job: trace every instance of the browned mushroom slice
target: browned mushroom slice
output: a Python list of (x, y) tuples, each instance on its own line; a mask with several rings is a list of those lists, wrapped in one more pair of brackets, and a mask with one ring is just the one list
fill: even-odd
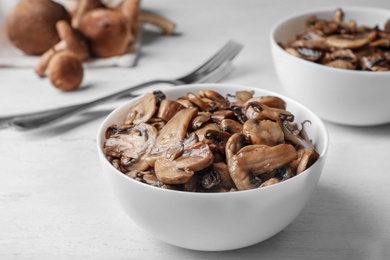
[(213, 161), (213, 154), (210, 149), (208, 145), (207, 145), (200, 142), (189, 148), (184, 150), (183, 154), (175, 160), (171, 160), (166, 158), (158, 159), (155, 163), (155, 173), (157, 178), (162, 182), (166, 184), (183, 184), (188, 182), (193, 176), (195, 171), (199, 171), (211, 165)]
[(310, 121), (304, 121), (301, 125), (303, 126), (302, 127), (299, 131), (297, 124), (293, 123), (283, 120), (277, 120), (278, 123), (281, 129), (283, 130), (284, 134), (285, 140), (289, 141), (294, 144), (304, 148), (308, 150), (314, 147), (311, 141), (308, 137), (304, 127), (304, 124), (308, 122), (310, 123)]
[(230, 107), (244, 107), (245, 103), (246, 102), (253, 97), (254, 93), (253, 89), (252, 91), (237, 91), (235, 95), (227, 95), (227, 100), (229, 101), (230, 105)]
[(286, 102), (282, 99), (278, 97), (274, 96), (260, 96), (262, 97), (258, 97), (252, 98), (250, 99), (245, 102), (245, 108), (249, 103), (253, 102), (257, 102), (272, 108), (276, 108), (284, 110), (286, 109)]
[(276, 178), (271, 178), (261, 184), (260, 187), (264, 187), (272, 185), (280, 182), (280, 180)]
[(207, 131), (211, 130), (215, 130), (217, 131), (221, 130), (216, 124), (212, 123), (208, 123), (206, 124), (205, 124), (199, 129), (195, 131), (196, 135), (199, 137), (199, 140), (204, 142), (207, 143), (213, 143), (210, 141), (208, 142), (206, 138), (204, 137)]
[(217, 92), (212, 90), (201, 90), (203, 91), (199, 91), (199, 96), (203, 98), (207, 98), (213, 100), (215, 103), (216, 107), (217, 107), (221, 110), (226, 109), (230, 106), (229, 105), (226, 99), (221, 95)]
[[(301, 53), (298, 49), (298, 48), (315, 50), (320, 51), (326, 51), (330, 50), (330, 46), (328, 45), (325, 37), (319, 36), (318, 37), (310, 39), (303, 39), (297, 40), (291, 43), (290, 47), (295, 48), (296, 48), (299, 53)], [(310, 55), (305, 55), (311, 57), (316, 56), (312, 54)]]
[(338, 8), (334, 13), (334, 21), (338, 23), (341, 23), (343, 21), (344, 17), (344, 11), (343, 13), (342, 9)]
[(353, 70), (356, 69), (356, 66), (349, 61), (340, 59), (335, 59), (337, 60), (334, 60), (324, 64), (325, 65), (331, 67), (345, 69)]
[(166, 99), (162, 99), (164, 100), (161, 100), (160, 104), (156, 117), (161, 119), (166, 122), (170, 120), (178, 111), (184, 108), (181, 104), (175, 101), (170, 100)]
[(245, 146), (246, 142), (245, 137), (244, 135), (240, 133), (235, 133), (237, 134), (233, 134), (228, 140), (226, 144), (225, 149), (226, 159), (229, 165), (229, 159), (235, 154), (243, 147)]
[(212, 143), (215, 144), (218, 150), (223, 153), (225, 152), (225, 147), (227, 142), (231, 135), (230, 133), (224, 131), (212, 130), (207, 130), (207, 131), (204, 136), (206, 139), (211, 140), (212, 140)]
[(208, 112), (209, 111), (213, 111), (215, 108), (214, 104), (209, 104), (211, 103), (206, 102), (203, 100), (198, 96), (192, 93), (188, 93), (187, 96), (187, 98), (189, 101), (200, 109), (200, 111), (204, 111)]
[(226, 163), (222, 162), (217, 162), (219, 163), (213, 163), (213, 170), (219, 174), (220, 178), (220, 186), (221, 184), (224, 188), (229, 189), (235, 188), (235, 185), (231, 177)]
[(385, 60), (383, 61), (378, 63), (370, 69), (373, 71), (389, 71), (390, 69), (390, 60)]
[(294, 115), (288, 111), (287, 110), (270, 107), (267, 106), (258, 102), (251, 102), (247, 104), (245, 114), (248, 120), (249, 119), (256, 119), (260, 120), (269, 119), (276, 121), (280, 119), (289, 121), (293, 121), (294, 119)]
[(234, 117), (235, 116), (233, 111), (229, 110), (219, 110), (211, 114), (211, 117), (213, 121), (214, 122), (219, 125), (220, 125), (221, 121), (225, 119), (233, 119)]
[(373, 67), (382, 62), (386, 60), (385, 54), (381, 51), (374, 51), (368, 55), (360, 58), (360, 65), (363, 71), (364, 70), (372, 70)]
[(228, 165), (230, 174), (238, 190), (243, 190), (255, 188), (255, 187), (252, 183), (253, 176), (255, 176), (266, 173), (270, 173), (275, 170), (284, 166), (297, 158), (297, 153), (294, 147), (289, 144), (279, 144), (279, 145), (271, 147), (264, 145), (250, 145), (243, 148), (236, 154), (231, 157)]
[(297, 167), (296, 174), (300, 174), (301, 173), (305, 170), (307, 169), (317, 161), (319, 157), (319, 155), (314, 148), (312, 148), (307, 150), (301, 149), (298, 153), (299, 156), (298, 157), (299, 162)]
[(299, 47), (294, 49), (296, 49), (296, 50), (299, 54), (301, 58), (311, 61), (317, 61), (321, 59), (323, 57), (324, 53), (323, 51), (312, 49), (303, 47)]
[(355, 54), (349, 49), (342, 49), (340, 50), (336, 50), (330, 53), (329, 58), (332, 60), (345, 60), (350, 62), (353, 64), (355, 64), (357, 60), (357, 58)]
[(157, 100), (153, 94), (151, 93), (147, 93), (141, 98), (134, 102), (129, 108), (129, 112), (125, 120), (125, 124), (131, 125), (132, 124), (138, 124), (142, 122), (148, 122), (152, 117), (156, 111), (157, 109)]
[(167, 157), (172, 159), (176, 157), (178, 153), (182, 152), (182, 142), (186, 136), (188, 127), (193, 117), (197, 114), (198, 110), (197, 108), (186, 108), (179, 111), (161, 130), (159, 134), (156, 139), (154, 146), (150, 155), (146, 159), (147, 163), (151, 166), (153, 166), (156, 160), (161, 157), (163, 158)]
[(274, 146), (278, 144), (284, 143), (284, 134), (278, 123), (268, 120), (260, 121), (256, 119), (247, 120), (243, 126), (243, 133), (252, 144), (262, 144), (270, 146)]
[(121, 159), (121, 166), (128, 171), (135, 170), (141, 171), (146, 170), (149, 166), (144, 159), (148, 155), (152, 148), (155, 142), (158, 133), (156, 129), (152, 126), (145, 123), (141, 123), (133, 127), (118, 129), (120, 130), (108, 129), (113, 133), (105, 142), (104, 148), (106, 156), (107, 155), (113, 156)]
[(347, 49), (356, 49), (362, 47), (366, 45), (376, 37), (377, 33), (376, 31), (371, 31), (371, 32), (353, 35), (351, 34), (339, 34), (328, 36), (326, 40), (326, 43), (332, 47), (336, 48)]
[(223, 119), (220, 124), (220, 126), (221, 130), (232, 134), (237, 133), (241, 133), (243, 128), (243, 125), (237, 121), (236, 121), (232, 119)]
[(203, 126), (203, 125), (211, 120), (211, 113), (209, 112), (199, 112), (197, 116), (191, 121), (191, 127), (193, 130), (197, 130)]

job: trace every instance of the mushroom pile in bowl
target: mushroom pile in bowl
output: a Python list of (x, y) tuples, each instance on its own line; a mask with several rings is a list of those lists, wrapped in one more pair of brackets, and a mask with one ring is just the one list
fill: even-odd
[[(279, 232), (296, 218), (308, 201), (318, 182), (325, 162), (328, 144), (327, 132), (323, 123), (316, 115), (300, 104), (290, 99), (268, 91), (244, 86), (209, 84), (197, 84), (161, 90), (166, 95), (166, 102), (158, 101), (163, 110), (148, 111), (156, 96), (149, 94), (127, 103), (113, 111), (104, 121), (99, 130), (98, 137), (98, 154), (106, 177), (114, 193), (125, 211), (133, 221), (159, 239), (177, 246), (199, 250), (228, 250), (248, 246), (262, 241)], [(226, 135), (231, 135), (229, 139), (235, 135), (228, 132), (222, 133), (213, 129), (195, 134), (206, 142), (197, 142), (194, 134), (187, 134), (182, 127), (188, 123), (199, 130), (203, 124), (209, 120), (207, 113), (198, 113), (199, 106), (209, 105), (196, 95), (191, 100), (198, 105), (186, 108), (178, 109), (177, 100), (188, 100), (188, 93), (204, 93), (208, 90), (213, 94), (218, 93), (223, 97), (244, 90), (255, 97), (272, 96), (278, 101), (283, 100), (289, 113), (279, 113), (287, 110), (274, 108), (270, 110), (265, 106), (260, 108), (253, 104), (247, 106), (254, 114), (263, 109), (267, 114), (277, 111), (274, 115), (288, 126), (292, 126), (291, 113), (297, 122), (311, 121), (305, 127), (305, 137), (298, 131), (291, 129), (291, 134), (303, 143), (310, 142), (309, 147), (314, 147), (318, 155), (311, 165), (306, 165), (303, 171), (293, 177), (272, 185), (260, 187), (263, 178), (270, 180), (274, 176), (260, 176), (259, 172), (271, 165), (275, 166), (272, 160), (263, 165), (247, 168), (252, 162), (247, 161), (236, 168), (251, 171), (253, 179), (244, 180), (249, 175), (243, 174), (244, 179), (229, 184), (237, 187), (228, 189), (219, 163), (223, 160), (219, 149), (224, 143), (229, 158), (242, 156), (237, 151), (246, 137), (237, 133), (237, 139), (233, 138), (230, 146), (226, 142)], [(276, 147), (279, 161), (288, 160), (280, 164), (286, 165), (295, 160), (300, 146), (277, 135), (264, 139), (271, 140), (270, 148)], [(274, 151), (258, 149), (261, 145), (248, 145), (243, 147), (244, 151), (253, 153), (249, 160), (272, 157)], [(149, 164), (154, 161), (155, 175), (126, 167), (145, 167), (141, 164)], [(225, 126), (232, 131), (244, 131), (237, 124), (231, 122)], [(139, 139), (129, 147), (123, 148), (126, 137)], [(166, 128), (168, 132), (154, 137), (155, 132), (151, 126), (162, 129)], [(146, 158), (141, 147), (148, 147), (147, 142), (154, 142)], [(197, 186), (182, 180), (188, 178), (202, 182)], [(225, 115), (215, 112), (214, 119), (223, 121)], [(142, 122), (134, 124), (139, 118), (149, 117), (148, 124)], [(123, 158), (119, 159), (117, 152), (121, 149), (125, 150)], [(196, 172), (202, 179), (193, 178), (191, 171)], [(279, 150), (279, 145), (292, 147)], [(160, 158), (160, 151), (165, 151), (164, 157)], [(219, 179), (218, 185), (213, 186), (214, 180)], [(269, 169), (268, 173), (281, 174)], [(246, 190), (241, 181), (250, 187)], [(290, 159), (284, 153), (294, 155)], [(196, 171), (198, 166), (206, 170)], [(181, 164), (186, 164), (187, 169), (183, 169)], [(186, 185), (191, 190), (183, 191)], [(188, 151), (185, 147), (191, 147), (193, 151)], [(129, 124), (133, 125), (134, 130), (130, 130)], [(132, 157), (141, 159), (132, 161)], [(185, 184), (176, 184), (178, 180)], [(240, 112), (236, 111), (237, 120)], [(175, 118), (177, 114), (184, 116)], [(162, 184), (165, 180), (169, 184)], [(242, 118), (246, 122), (250, 120)]]
[(270, 36), (272, 56), (278, 77), (287, 95), (307, 106), (324, 119), (338, 124), (361, 126), (384, 124), (390, 122), (390, 112), (388, 102), (390, 95), (388, 84), (390, 80), (388, 44), (390, 40), (390, 35), (388, 22), (390, 18), (390, 10), (362, 7), (339, 7), (314, 10), (292, 15), (279, 22), (272, 28)]

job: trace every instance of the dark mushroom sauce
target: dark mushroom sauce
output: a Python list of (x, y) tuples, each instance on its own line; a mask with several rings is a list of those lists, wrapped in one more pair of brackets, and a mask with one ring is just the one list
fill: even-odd
[(196, 192), (225, 192), (252, 189), (267, 186), (287, 180), (301, 173), (311, 166), (319, 157), (303, 126), (310, 121), (294, 123), (294, 115), (286, 109), (286, 102), (277, 96), (253, 97), (254, 91), (240, 91), (225, 98), (217, 92), (210, 90), (201, 90), (198, 94), (190, 93), (175, 100), (168, 100), (161, 91), (145, 94), (143, 97), (132, 103), (125, 120), (122, 125), (113, 125), (107, 128), (103, 150), (110, 163), (124, 174), (140, 182), (167, 189)]
[(279, 43), (287, 52), (297, 57), (320, 64), (336, 68), (353, 70), (374, 71), (390, 71), (390, 19), (381, 30), (379, 26), (371, 27), (359, 25), (354, 20), (344, 21), (344, 13), (342, 9), (337, 9), (334, 13), (334, 17), (327, 19), (320, 19), (316, 16), (311, 16), (306, 19), (306, 28), (284, 44)]

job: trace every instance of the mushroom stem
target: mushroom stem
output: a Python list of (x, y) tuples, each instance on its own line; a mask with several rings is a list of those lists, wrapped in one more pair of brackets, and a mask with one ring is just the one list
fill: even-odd
[(100, 7), (102, 7), (104, 6), (101, 1), (102, 0), (79, 0), (78, 4), (74, 12), (74, 16), (72, 18), (72, 27), (76, 29), (79, 28), (83, 15), (90, 10)]
[(152, 24), (160, 28), (165, 35), (172, 35), (174, 32), (176, 26), (173, 22), (162, 16), (156, 14), (143, 11), (140, 14), (139, 18), (141, 23), (147, 23)]
[(74, 30), (67, 21), (61, 20), (56, 23), (56, 28), (59, 35), (62, 41), (59, 42), (43, 54), (35, 68), (35, 72), (41, 77), (44, 77), (47, 68), (51, 58), (55, 54), (60, 51), (64, 50), (68, 50), (74, 53), (81, 61), (87, 58), (88, 50), (86, 43), (83, 38), (78, 31)]

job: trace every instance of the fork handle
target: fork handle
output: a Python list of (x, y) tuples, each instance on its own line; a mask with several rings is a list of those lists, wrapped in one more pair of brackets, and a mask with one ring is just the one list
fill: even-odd
[(176, 80), (153, 80), (137, 85), (133, 86), (109, 95), (102, 97), (98, 99), (83, 103), (75, 105), (69, 106), (32, 113), (23, 115), (9, 116), (5, 118), (0, 118), (0, 122), (4, 124), (8, 119), (8, 126), (10, 126), (20, 130), (27, 130), (50, 124), (51, 123), (56, 122), (69, 117), (77, 113), (85, 110), (92, 107), (120, 97), (129, 94), (129, 91), (133, 91), (139, 89), (149, 86), (161, 83), (166, 83), (174, 85), (184, 84), (180, 81)]

